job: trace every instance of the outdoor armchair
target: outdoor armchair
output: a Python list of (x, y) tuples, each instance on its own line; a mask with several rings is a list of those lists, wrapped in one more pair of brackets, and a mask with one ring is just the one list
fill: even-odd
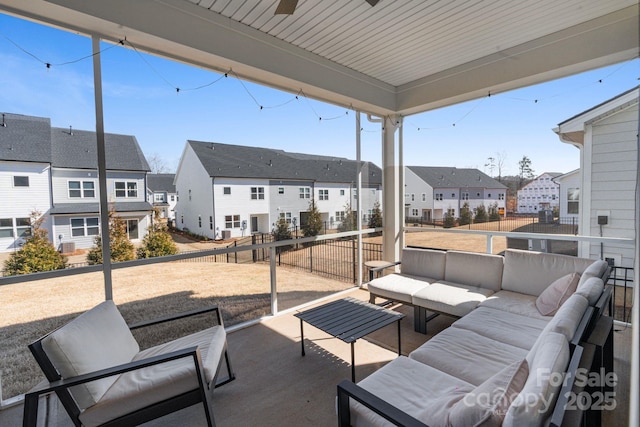
[[(202, 403), (208, 426), (215, 425), (210, 403), (210, 389), (235, 379), (227, 351), (226, 334), (219, 308), (214, 306), (127, 326), (113, 301), (108, 300), (82, 314), (72, 321), (29, 345), (31, 351), (48, 381), (25, 395), (23, 426), (36, 426), (39, 397), (55, 391), (75, 426), (124, 426), (137, 425), (198, 403)], [(208, 312), (215, 312), (217, 324), (209, 328), (141, 351), (130, 330), (157, 324)], [(216, 383), (223, 361), (229, 377)]]

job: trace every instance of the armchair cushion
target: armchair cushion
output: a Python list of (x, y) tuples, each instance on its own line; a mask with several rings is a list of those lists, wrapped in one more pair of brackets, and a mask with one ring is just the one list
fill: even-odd
[[(64, 326), (55, 331), (42, 340), (42, 347), (62, 378), (68, 378), (130, 362), (139, 351), (139, 346), (112, 300), (108, 300), (91, 309)], [(80, 408), (84, 409), (95, 404), (115, 382), (118, 377), (108, 377), (71, 388), (70, 391)]]
[(551, 316), (555, 314), (560, 306), (575, 292), (581, 275), (577, 273), (570, 273), (556, 280), (552, 283), (540, 294), (536, 300), (536, 307), (541, 314), (545, 316)]

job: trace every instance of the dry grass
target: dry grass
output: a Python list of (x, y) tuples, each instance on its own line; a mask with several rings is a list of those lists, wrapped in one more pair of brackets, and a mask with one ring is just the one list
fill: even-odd
[[(270, 313), (270, 281), (269, 266), (264, 264), (237, 264), (181, 262), (137, 267), (113, 271), (113, 297), (128, 323), (215, 304), (220, 304), (226, 326)], [(27, 392), (43, 378), (26, 345), (48, 332), (66, 323), (79, 314), (104, 300), (103, 273), (90, 273), (74, 276), (2, 286), (0, 291), (3, 313), (0, 323), (2, 342), (2, 357), (0, 361), (3, 398)], [(278, 267), (277, 274), (279, 310), (285, 309), (347, 288), (352, 285)], [(136, 333), (143, 347), (209, 326), (212, 321), (211, 317), (193, 322), (185, 322), (177, 328), (175, 324), (157, 327), (150, 333)]]

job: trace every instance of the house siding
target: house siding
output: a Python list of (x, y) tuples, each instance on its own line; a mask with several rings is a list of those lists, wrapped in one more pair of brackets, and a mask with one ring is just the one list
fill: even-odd
[[(33, 211), (37, 211), (46, 216), (42, 226), (51, 235), (51, 222), (48, 216), (51, 197), (49, 182), (50, 169), (48, 164), (10, 161), (0, 161), (0, 199), (2, 207), (0, 211), (0, 219), (12, 219), (13, 225), (13, 237), (0, 238), (0, 252), (15, 250), (19, 242), (15, 227), (15, 218), (28, 218)], [(29, 176), (29, 187), (14, 187), (13, 176)]]
[[(591, 172), (591, 207), (589, 229), (589, 235), (600, 235), (600, 227), (597, 223), (597, 216), (608, 215), (608, 224), (602, 227), (602, 236), (609, 237), (634, 238), (636, 223), (635, 212), (635, 183), (637, 171), (637, 159), (638, 103), (614, 113), (586, 127), (591, 127), (591, 141), (585, 141), (586, 148), (591, 150), (592, 165)], [(604, 258), (613, 258), (617, 266), (633, 267), (634, 253), (632, 246), (604, 243), (602, 250)], [(589, 248), (589, 257), (598, 258), (601, 254), (601, 247), (597, 244), (591, 244)]]
[[(188, 144), (183, 155), (179, 172), (176, 176), (176, 191), (178, 199), (176, 206), (176, 227), (180, 229), (188, 228), (192, 232), (206, 236), (214, 239), (216, 226), (223, 229), (218, 223), (214, 223), (214, 230), (210, 230), (209, 223), (209, 216), (213, 214), (213, 202), (212, 179), (201, 164), (193, 150)], [(201, 226), (198, 221), (198, 215), (202, 218)]]

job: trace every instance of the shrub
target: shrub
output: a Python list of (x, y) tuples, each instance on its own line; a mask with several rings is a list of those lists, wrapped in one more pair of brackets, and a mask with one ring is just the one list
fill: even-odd
[(149, 232), (143, 239), (142, 246), (137, 249), (136, 253), (138, 258), (147, 258), (178, 254), (178, 249), (170, 234), (166, 231), (162, 229), (157, 229)]
[(357, 225), (357, 219), (356, 214), (351, 208), (350, 204), (348, 203), (344, 206), (345, 214), (344, 218), (341, 223), (338, 227), (338, 232), (352, 231), (356, 229)]
[(500, 221), (501, 217), (498, 211), (498, 208), (497, 203), (494, 203), (489, 206), (489, 221)]
[[(110, 208), (109, 213), (109, 233), (110, 243), (111, 261), (116, 262), (127, 261), (135, 259), (135, 248), (127, 236), (126, 223), (120, 217), (116, 216), (114, 211)], [(94, 243), (94, 247), (90, 249), (87, 255), (87, 261), (91, 264), (102, 264), (103, 260), (101, 236), (96, 236)]]
[(41, 228), (44, 217), (37, 211), (33, 211), (30, 216), (31, 220), (31, 236), (27, 238), (25, 243), (18, 251), (11, 253), (9, 257), (4, 264), (5, 274), (10, 275), (27, 274), (39, 272), (63, 269), (67, 267), (67, 258), (60, 254), (49, 240), (47, 230)]
[(468, 202), (465, 202), (461, 208), (460, 211), (460, 216), (458, 220), (458, 223), (460, 226), (467, 225), (471, 224), (473, 220), (473, 216), (469, 206)]
[(376, 201), (373, 207), (372, 213), (369, 219), (368, 226), (370, 228), (379, 228), (383, 226), (382, 212), (380, 206), (380, 202)]
[[(288, 240), (292, 239), (292, 234), (289, 227), (289, 224), (287, 223), (285, 218), (279, 218), (272, 233), (273, 236), (276, 241), (284, 240)], [(283, 252), (291, 248), (291, 244), (286, 246), (276, 247), (276, 252), (279, 253)]]
[(321, 214), (316, 205), (313, 199), (309, 202), (308, 213), (306, 224), (302, 225), (302, 232), (305, 237), (315, 236), (319, 234), (322, 229), (323, 225), (322, 218)]
[(484, 205), (479, 205), (479, 206), (475, 208), (475, 213), (474, 222), (477, 223), (483, 223), (487, 222), (488, 218), (486, 209)]
[(456, 226), (456, 222), (455, 218), (453, 214), (449, 212), (445, 213), (443, 224), (443, 228), (451, 228)]

